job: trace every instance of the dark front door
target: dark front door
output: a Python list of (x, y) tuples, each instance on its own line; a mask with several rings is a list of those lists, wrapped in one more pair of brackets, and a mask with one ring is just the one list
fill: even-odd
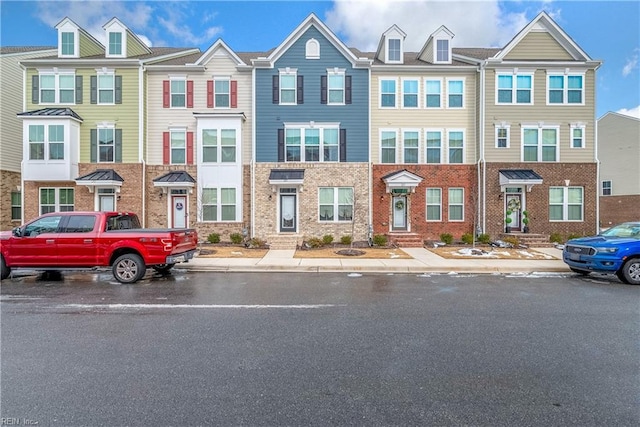
[(280, 232), (296, 232), (296, 194), (280, 194)]

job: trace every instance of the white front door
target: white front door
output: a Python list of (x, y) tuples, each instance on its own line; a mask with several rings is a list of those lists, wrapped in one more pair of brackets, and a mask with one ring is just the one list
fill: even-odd
[(172, 196), (173, 216), (172, 214), (173, 221), (172, 228), (187, 228), (187, 209), (186, 196)]
[(392, 205), (393, 215), (393, 230), (407, 230), (407, 196), (394, 196), (392, 199), (393, 207)]
[(521, 194), (506, 194), (506, 203), (505, 212), (512, 212), (508, 216), (513, 221), (508, 225), (512, 231), (520, 231), (521, 227), (521, 221), (520, 223), (521, 214), (522, 198)]

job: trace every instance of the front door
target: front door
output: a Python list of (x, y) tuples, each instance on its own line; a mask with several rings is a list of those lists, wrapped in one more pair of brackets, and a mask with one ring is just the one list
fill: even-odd
[(392, 208), (393, 214), (392, 223), (393, 225), (391, 229), (401, 231), (407, 231), (407, 196), (394, 196), (392, 199)]
[(511, 223), (507, 224), (511, 229), (511, 231), (521, 231), (521, 218), (522, 194), (506, 194), (506, 200), (505, 213), (512, 212), (506, 216), (512, 219)]
[(296, 194), (280, 194), (280, 232), (296, 232)]
[(172, 228), (187, 228), (187, 217), (186, 196), (172, 196), (173, 216), (172, 215), (173, 221)]

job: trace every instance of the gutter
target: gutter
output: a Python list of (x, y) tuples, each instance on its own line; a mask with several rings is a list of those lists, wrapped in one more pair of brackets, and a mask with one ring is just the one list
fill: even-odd
[[(142, 219), (142, 227), (146, 226), (146, 164), (145, 160), (146, 156), (143, 154), (144, 148), (144, 131), (147, 127), (147, 124), (144, 119), (144, 106), (146, 105), (147, 101), (144, 95), (144, 64), (141, 63), (139, 69), (139, 92), (138, 96), (139, 104), (138, 110), (139, 119), (138, 136), (139, 146), (138, 153), (139, 161), (142, 165)], [(143, 122), (145, 126), (142, 126)]]
[(256, 96), (255, 89), (256, 69), (252, 68), (252, 85), (251, 89), (252, 93), (251, 120), (251, 160), (250, 164), (251, 186), (250, 190), (251, 198), (250, 221), (250, 233), (251, 239), (255, 237), (255, 179), (256, 171), (255, 173), (256, 162), (255, 158), (256, 154), (255, 150), (256, 144), (256, 110), (256, 101), (255, 103)]
[[(485, 102), (486, 94), (485, 90), (486, 68), (486, 61), (483, 61), (480, 65), (480, 136), (479, 140), (480, 146), (480, 158), (478, 162), (478, 169), (479, 179), (478, 184), (480, 187), (480, 175), (482, 179), (481, 191), (482, 193), (481, 200), (481, 215), (481, 229), (484, 234), (486, 231), (486, 170), (485, 147), (485, 113), (486, 109)], [(478, 193), (480, 197), (480, 188)]]

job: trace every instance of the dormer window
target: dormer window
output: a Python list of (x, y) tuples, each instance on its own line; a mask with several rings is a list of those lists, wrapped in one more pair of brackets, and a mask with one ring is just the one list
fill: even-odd
[(108, 35), (109, 40), (108, 49), (108, 56), (120, 56), (123, 54), (122, 49), (122, 33), (118, 32), (109, 32)]
[(441, 63), (450, 63), (450, 44), (449, 40), (443, 39), (436, 41), (436, 62)]
[(75, 52), (75, 32), (61, 32), (61, 56), (74, 56)]
[(388, 39), (388, 55), (387, 57), (389, 62), (401, 62), (401, 39)]
[[(117, 18), (114, 18), (102, 27), (105, 31), (106, 45), (105, 53), (106, 57), (114, 57), (123, 58), (127, 56), (127, 48), (128, 36), (129, 34), (126, 26), (120, 22)], [(130, 37), (135, 43), (135, 34)]]

